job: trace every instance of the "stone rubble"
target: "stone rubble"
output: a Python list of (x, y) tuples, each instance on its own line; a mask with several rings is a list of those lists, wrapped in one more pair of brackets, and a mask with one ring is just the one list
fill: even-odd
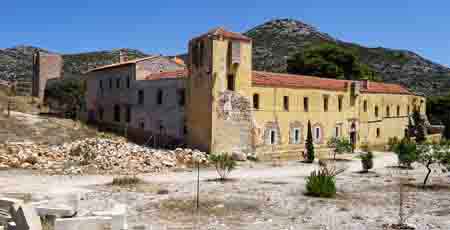
[(159, 172), (172, 167), (182, 167), (193, 165), (198, 157), (201, 164), (207, 164), (207, 155), (203, 152), (197, 150), (176, 148), (175, 150), (170, 150), (154, 149), (128, 142), (123, 138), (118, 137), (108, 138), (103, 138), (98, 137), (82, 139), (72, 142), (54, 146), (29, 142), (20, 142), (8, 143), (4, 146), (0, 146), (0, 169), (16, 168), (23, 169), (32, 169), (54, 174), (95, 174), (99, 173), (106, 174), (130, 174)]

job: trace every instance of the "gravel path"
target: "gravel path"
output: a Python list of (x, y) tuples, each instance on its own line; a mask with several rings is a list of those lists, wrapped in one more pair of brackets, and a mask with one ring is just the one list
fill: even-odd
[[(396, 223), (398, 208), (398, 187), (396, 183), (399, 170), (386, 167), (395, 165), (397, 160), (393, 153), (377, 153), (372, 174), (355, 173), (362, 168), (359, 160), (338, 163), (336, 167), (346, 167), (347, 171), (337, 176), (338, 196), (333, 199), (310, 198), (304, 195), (305, 179), (311, 171), (317, 168), (317, 164), (305, 164), (297, 162), (286, 162), (280, 167), (274, 167), (269, 163), (244, 163), (231, 174), (232, 182), (222, 183), (210, 181), (218, 176), (214, 169), (201, 169), (200, 204), (202, 209), (197, 213), (193, 211), (196, 183), (196, 171), (173, 172), (151, 175), (139, 175), (147, 183), (130, 188), (122, 188), (105, 185), (113, 180), (111, 176), (50, 176), (28, 171), (0, 171), (0, 194), (16, 194), (31, 193), (33, 199), (43, 199), (47, 197), (56, 197), (75, 192), (83, 192), (82, 208), (88, 210), (96, 210), (106, 206), (109, 201), (113, 200), (127, 204), (129, 208), (129, 221), (131, 226), (143, 223), (150, 225), (154, 229), (302, 229), (382, 229), (383, 224)], [(440, 183), (446, 185), (432, 190), (422, 190), (414, 189), (410, 191), (414, 198), (414, 213), (408, 221), (419, 229), (450, 229), (450, 187), (447, 175), (437, 175), (432, 178), (433, 183)], [(409, 170), (407, 176), (412, 183), (420, 183), (424, 175), (424, 169), (417, 166), (415, 170)]]

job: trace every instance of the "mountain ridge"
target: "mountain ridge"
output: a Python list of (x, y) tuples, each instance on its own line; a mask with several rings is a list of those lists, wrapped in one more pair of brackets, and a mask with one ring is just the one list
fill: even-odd
[[(368, 47), (353, 42), (343, 41), (319, 30), (313, 26), (294, 19), (284, 18), (286, 19), (275, 19), (254, 27), (243, 34), (253, 39), (253, 69), (274, 72), (287, 72), (287, 59), (293, 55), (315, 45), (332, 44), (354, 51), (363, 63), (371, 67), (385, 82), (402, 84), (415, 92), (427, 95), (440, 95), (447, 94), (450, 88), (450, 68), (432, 61), (412, 51), (400, 49), (377, 47)], [(31, 78), (32, 66), (32, 54), (37, 51), (52, 53), (57, 53), (42, 48), (25, 45), (20, 45), (10, 48), (0, 49), (0, 80), (10, 80), (20, 77)], [(87, 70), (98, 66), (111, 64), (119, 61), (119, 49), (114, 49), (78, 53), (62, 54), (64, 62), (64, 74), (79, 74)], [(145, 57), (150, 55), (136, 49), (127, 49), (130, 59)]]

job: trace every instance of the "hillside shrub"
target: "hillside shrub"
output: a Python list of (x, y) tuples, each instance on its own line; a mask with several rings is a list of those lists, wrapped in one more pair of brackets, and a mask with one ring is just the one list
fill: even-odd
[(226, 180), (229, 174), (236, 168), (237, 164), (237, 162), (232, 158), (231, 154), (223, 153), (219, 154), (210, 154), (209, 159), (210, 163), (214, 165), (217, 172), (220, 180)]

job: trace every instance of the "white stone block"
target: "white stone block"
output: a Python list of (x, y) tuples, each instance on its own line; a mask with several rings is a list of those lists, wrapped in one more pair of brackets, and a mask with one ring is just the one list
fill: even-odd
[(46, 216), (65, 217), (70, 217), (74, 215), (76, 213), (72, 207), (65, 205), (62, 204), (55, 207), (49, 207), (43, 206), (37, 207), (35, 208), (38, 215), (41, 216)]
[(104, 230), (109, 229), (110, 225), (111, 227), (111, 222), (112, 218), (110, 217), (78, 217), (78, 218), (56, 219), (55, 224), (55, 226), (54, 230)]
[(123, 204), (116, 204), (111, 210), (94, 212), (93, 213), (94, 216), (104, 216), (111, 217), (112, 219), (111, 224), (112, 230), (126, 230), (128, 229), (127, 216), (127, 206)]

